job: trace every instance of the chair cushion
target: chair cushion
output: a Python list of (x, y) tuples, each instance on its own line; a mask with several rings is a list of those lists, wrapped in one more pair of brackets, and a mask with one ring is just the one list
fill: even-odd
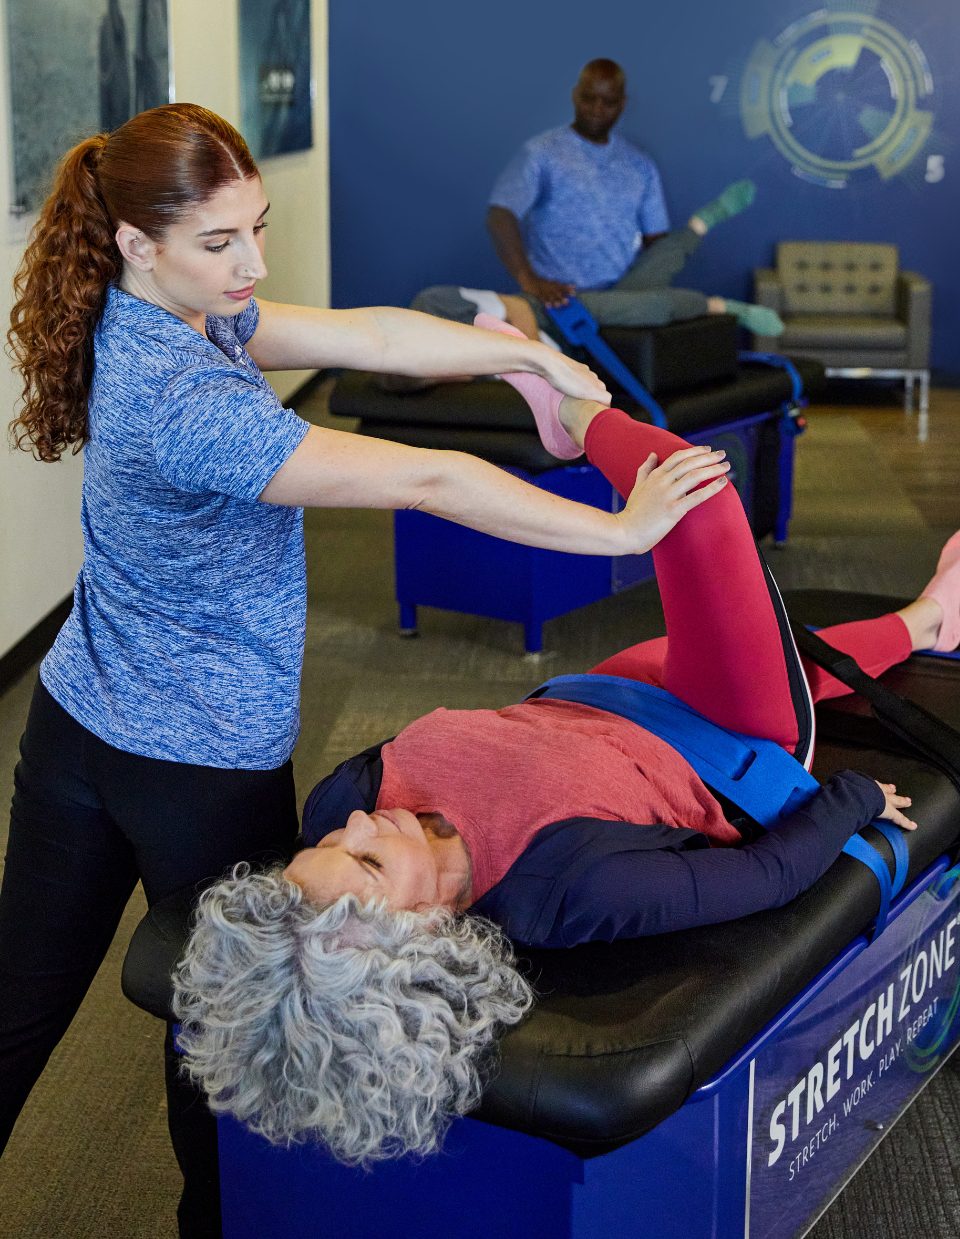
[(777, 247), (776, 265), (784, 290), (784, 309), (787, 314), (857, 314), (892, 316), (895, 312), (895, 289), (898, 266), (898, 250), (894, 245), (841, 242), (782, 242)]
[(785, 318), (785, 330), (777, 343), (787, 350), (794, 348), (813, 348), (905, 350), (908, 340), (906, 324), (891, 317), (857, 314), (792, 314)]

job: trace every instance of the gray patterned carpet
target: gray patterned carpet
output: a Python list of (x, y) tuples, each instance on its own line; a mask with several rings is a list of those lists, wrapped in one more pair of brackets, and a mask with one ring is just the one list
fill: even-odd
[[(624, 645), (659, 631), (656, 592), (645, 586), (548, 624), (548, 654), (538, 660), (524, 659), (519, 627), (432, 611), (422, 613), (420, 640), (400, 641), (393, 628), (391, 518), (379, 513), (315, 512), (307, 520), (311, 592), (304, 688), (303, 735), (295, 757), (301, 794), (333, 764), (437, 705), (500, 706), (550, 674), (582, 669)], [(116, 943), (80, 1013), (29, 1102), (0, 1168), (0, 1238), (5, 1239), (168, 1238), (175, 1234), (176, 1167), (166, 1142), (160, 1062), (161, 1036), (155, 1021), (131, 1007), (119, 994), (118, 971), (126, 940), (144, 908), (139, 893), (130, 906)], [(825, 586), (898, 593), (920, 589), (945, 533), (960, 525), (960, 493), (948, 528), (930, 528), (856, 414), (842, 411), (817, 411), (799, 454), (795, 520), (789, 546), (770, 555), (783, 587)], [(960, 1076), (949, 1065), (934, 1081), (811, 1233), (817, 1239), (899, 1238), (956, 1239), (960, 1234)], [(0, 699), (0, 774), (8, 782), (31, 687), (32, 673)], [(306, 412), (320, 420), (323, 412), (316, 401)]]

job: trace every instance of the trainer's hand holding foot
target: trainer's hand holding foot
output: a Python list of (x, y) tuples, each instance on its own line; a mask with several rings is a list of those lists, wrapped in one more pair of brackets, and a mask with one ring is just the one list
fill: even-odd
[[(710, 498), (726, 486), (730, 466), (723, 451), (714, 452), (706, 445), (679, 449), (660, 464), (653, 453), (638, 471), (636, 484), (618, 517), (624, 532), (624, 553), (645, 553), (658, 543), (685, 514)], [(592, 399), (566, 394), (552, 386), (548, 378), (529, 373), (506, 373), (501, 377), (518, 390), (531, 408), (541, 440), (548, 451), (562, 460), (574, 459), (583, 453), (586, 434), (592, 420), (609, 406)], [(479, 314), (474, 321), (478, 327), (507, 334), (521, 335), (515, 328), (486, 314)], [(561, 371), (564, 380), (570, 377)]]
[[(607, 406), (611, 395), (588, 367), (544, 347), (540, 374), (529, 372), (505, 372), (500, 376), (522, 395), (531, 409), (541, 441), (548, 452), (560, 460), (572, 460), (583, 454), (583, 435), (570, 434), (560, 418), (560, 406), (566, 396), (574, 397), (578, 404), (595, 404), (597, 411)], [(520, 330), (486, 313), (475, 316), (474, 323), (479, 328), (520, 338), (525, 338)], [(578, 428), (583, 416), (571, 405), (571, 422)], [(584, 434), (590, 418), (582, 428)]]

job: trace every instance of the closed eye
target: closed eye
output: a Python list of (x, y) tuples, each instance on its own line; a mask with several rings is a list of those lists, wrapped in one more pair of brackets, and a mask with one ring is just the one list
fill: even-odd
[(384, 866), (376, 857), (368, 853), (360, 854), (357, 858), (360, 862), (377, 872), (382, 872)]

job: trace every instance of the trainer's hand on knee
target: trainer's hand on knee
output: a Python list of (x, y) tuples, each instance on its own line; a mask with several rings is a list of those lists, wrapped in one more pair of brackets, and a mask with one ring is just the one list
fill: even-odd
[(726, 475), (731, 467), (723, 451), (713, 451), (706, 445), (677, 450), (658, 466), (656, 454), (651, 454), (638, 472), (636, 484), (620, 515), (635, 553), (641, 553), (653, 548), (691, 510), (705, 502), (728, 484)]
[(889, 821), (908, 831), (917, 830), (917, 822), (907, 818), (901, 810), (911, 806), (912, 798), (896, 794), (896, 786), (892, 784), (886, 784), (876, 781), (884, 796), (885, 802), (884, 810), (879, 814), (880, 819)]

